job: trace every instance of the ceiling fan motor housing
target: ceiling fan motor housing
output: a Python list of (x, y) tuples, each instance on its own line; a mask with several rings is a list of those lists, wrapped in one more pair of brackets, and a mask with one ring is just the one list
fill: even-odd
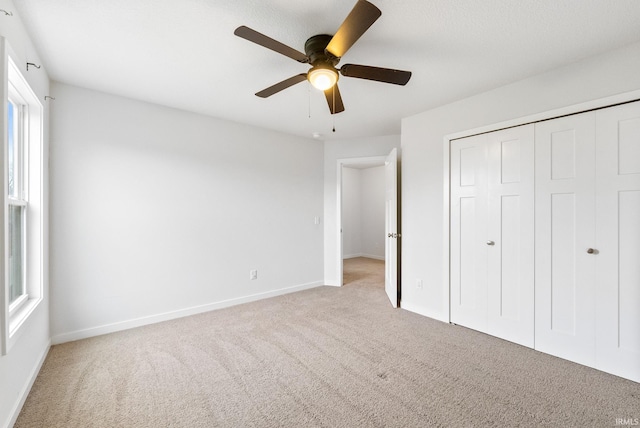
[(305, 52), (309, 59), (309, 63), (314, 66), (325, 64), (329, 65), (333, 68), (339, 63), (340, 59), (325, 51), (326, 48), (333, 36), (324, 34), (322, 35), (314, 35), (305, 42)]

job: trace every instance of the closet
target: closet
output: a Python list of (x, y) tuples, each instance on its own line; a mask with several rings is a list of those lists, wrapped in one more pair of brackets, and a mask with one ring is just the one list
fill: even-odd
[(451, 322), (471, 328), (636, 381), (640, 381), (640, 102), (635, 102), (450, 141), (450, 272)]

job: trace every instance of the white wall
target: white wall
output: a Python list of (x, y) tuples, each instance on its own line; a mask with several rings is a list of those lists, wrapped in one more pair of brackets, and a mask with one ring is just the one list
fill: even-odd
[(378, 166), (361, 170), (361, 179), (362, 191), (361, 195), (362, 207), (362, 256), (373, 258), (384, 260), (385, 254), (385, 170), (384, 166)]
[(343, 167), (342, 184), (342, 200), (343, 258), (360, 257), (366, 257), (384, 260), (385, 254), (384, 240), (385, 226), (385, 170), (383, 166), (364, 168), (357, 168)]
[[(495, 123), (547, 111), (629, 91), (640, 89), (640, 43), (592, 58), (410, 117), (403, 120), (402, 127), (402, 306), (406, 309), (448, 322), (448, 285), (443, 279), (443, 271), (446, 258), (442, 246), (445, 230), (443, 223), (443, 140), (445, 135)], [(424, 287), (420, 290), (416, 286), (416, 279), (423, 279)]]
[[(287, 135), (56, 83), (51, 86), (56, 100), (51, 119), (51, 290), (52, 335), (54, 343), (80, 338), (322, 284), (323, 226), (314, 224), (314, 218), (322, 215), (323, 143)], [(258, 269), (258, 280), (249, 280), (249, 269)]]
[[(44, 298), (17, 334), (17, 338), (7, 355), (0, 355), (0, 428), (12, 425), (19, 412), (31, 386), (48, 351), (50, 343), (49, 326), (49, 293), (47, 277), (47, 260), (45, 256), (44, 269)], [(42, 65), (40, 58), (35, 50), (11, 0), (0, 0), (0, 9), (12, 12), (13, 16), (0, 15), (0, 46), (6, 41), (17, 58), (16, 62), (21, 68), (32, 89), (44, 105), (44, 154), (46, 159), (48, 147), (48, 123), (49, 105), (44, 102), (44, 96), (49, 94), (49, 81), (45, 68), (26, 70), (26, 61)], [(4, 49), (0, 48), (0, 64), (5, 64), (5, 67), (0, 67), (0, 77), (2, 82), (6, 82), (6, 63), (4, 59)], [(6, 135), (5, 120), (0, 120), (0, 135)], [(6, 83), (1, 86), (0, 95), (5, 100)], [(4, 242), (4, 228), (0, 227), (0, 242)], [(0, 263), (0, 276), (4, 277), (4, 263)], [(46, 249), (47, 224), (45, 220), (45, 247)], [(1, 109), (3, 119), (6, 115), (4, 105)], [(46, 220), (46, 188), (45, 186), (45, 218)], [(3, 155), (0, 149), (0, 159)]]
[(343, 258), (347, 258), (358, 257), (362, 255), (362, 217), (363, 213), (361, 196), (362, 186), (361, 173), (359, 169), (343, 167), (342, 174), (342, 216)]
[(324, 145), (324, 280), (326, 285), (341, 285), (340, 271), (339, 267), (341, 263), (339, 243), (337, 201), (339, 183), (337, 170), (338, 160), (345, 159), (386, 156), (394, 148), (400, 148), (400, 136), (396, 135), (362, 138), (358, 139), (327, 141)]

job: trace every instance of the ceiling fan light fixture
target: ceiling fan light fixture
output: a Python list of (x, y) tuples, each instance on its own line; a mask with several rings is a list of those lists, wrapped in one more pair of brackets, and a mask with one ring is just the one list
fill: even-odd
[(335, 69), (324, 66), (314, 66), (308, 73), (307, 77), (309, 81), (315, 88), (319, 90), (324, 91), (333, 87), (337, 83), (338, 79), (338, 73)]

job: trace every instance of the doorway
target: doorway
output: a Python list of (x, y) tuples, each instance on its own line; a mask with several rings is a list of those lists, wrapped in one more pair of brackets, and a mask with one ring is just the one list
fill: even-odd
[(342, 213), (343, 285), (348, 285), (362, 280), (366, 277), (369, 284), (384, 284), (385, 237), (385, 172), (383, 164), (372, 165), (362, 164), (358, 165), (343, 165), (342, 176)]
[(345, 272), (345, 266), (357, 269), (366, 262), (374, 262), (378, 268), (372, 267), (371, 272), (382, 270), (383, 274), (379, 282), (385, 286), (385, 290), (393, 307), (397, 307), (399, 302), (398, 265), (398, 240), (400, 236), (397, 229), (397, 152), (395, 148), (388, 156), (344, 159), (338, 161), (337, 217), (338, 221), (338, 255), (337, 266), (339, 285), (345, 285), (353, 278), (350, 272)]

